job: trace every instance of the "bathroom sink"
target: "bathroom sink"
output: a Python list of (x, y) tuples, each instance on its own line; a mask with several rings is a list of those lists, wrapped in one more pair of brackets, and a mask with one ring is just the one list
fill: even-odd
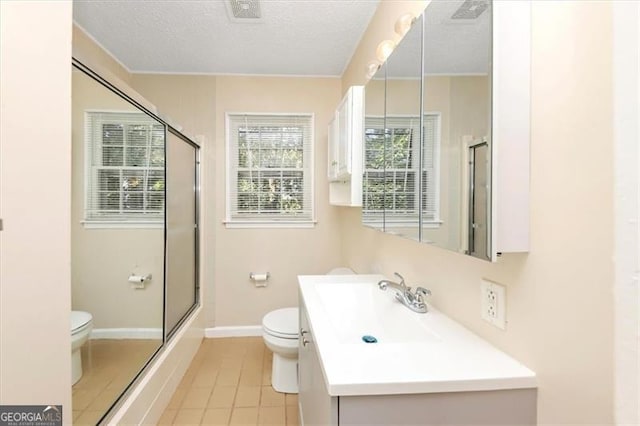
[(318, 285), (315, 290), (331, 324), (335, 338), (341, 343), (366, 344), (363, 340), (363, 336), (373, 336), (377, 340), (376, 344), (418, 342), (434, 342), (440, 339), (422, 322), (420, 316), (428, 314), (417, 314), (409, 310), (394, 299), (396, 294), (393, 290), (384, 292), (370, 282), (365, 283), (357, 282), (345, 282), (343, 283)]
[[(487, 391), (506, 389), (536, 388), (535, 373), (429, 305), (427, 314), (414, 312), (396, 300), (394, 290), (381, 291), (377, 284), (384, 277), (380, 275), (323, 275), (319, 276), (299, 276), (300, 301), (301, 315), (308, 318), (307, 336), (313, 343), (329, 395), (384, 395), (441, 392)], [(366, 336), (376, 342), (368, 343), (362, 339)]]

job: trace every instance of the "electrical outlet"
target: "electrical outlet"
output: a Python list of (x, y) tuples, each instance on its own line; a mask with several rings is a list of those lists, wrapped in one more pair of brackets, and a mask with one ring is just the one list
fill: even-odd
[(504, 330), (506, 327), (506, 296), (505, 287), (499, 284), (489, 281), (483, 279), (481, 282), (481, 315), (484, 320), (499, 328)]

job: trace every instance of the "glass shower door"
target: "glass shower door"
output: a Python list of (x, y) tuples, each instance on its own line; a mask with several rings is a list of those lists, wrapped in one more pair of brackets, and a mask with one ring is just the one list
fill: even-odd
[(165, 331), (167, 338), (175, 331), (182, 321), (198, 304), (198, 266), (197, 261), (198, 239), (197, 217), (198, 165), (198, 147), (191, 142), (174, 133), (171, 128), (167, 131), (166, 192), (166, 244)]

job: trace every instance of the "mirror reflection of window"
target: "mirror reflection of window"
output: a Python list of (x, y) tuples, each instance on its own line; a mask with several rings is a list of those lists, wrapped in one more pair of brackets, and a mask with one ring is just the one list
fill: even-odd
[[(90, 317), (92, 326), (85, 342), (76, 347), (82, 372), (73, 386), (73, 404), (85, 424), (98, 424), (110, 407), (163, 344), (165, 245), (165, 124), (131, 102), (93, 73), (74, 63), (72, 74), (71, 219), (71, 317)], [(132, 275), (145, 278), (143, 282), (129, 281)]]
[(423, 187), (422, 192), (422, 214), (421, 221), (423, 227), (437, 227), (441, 225), (439, 196), (440, 188), (440, 159), (439, 157), (441, 148), (440, 129), (441, 116), (438, 114), (424, 114), (423, 129), (422, 168), (422, 183)]
[[(391, 233), (488, 260), (491, 246), (491, 90), (492, 2), (488, 0), (477, 1), (452, 0), (431, 2), (365, 88), (365, 169), (363, 191), (363, 224)], [(484, 177), (478, 176), (475, 186), (469, 186), (469, 141), (486, 140), (487, 166)], [(474, 243), (470, 247), (470, 235)]]
[(165, 181), (164, 126), (143, 113), (131, 112), (110, 112), (88, 111), (85, 114), (85, 132), (87, 152), (87, 187), (85, 214), (85, 221), (141, 221), (162, 222), (164, 213), (164, 195)]
[[(417, 220), (418, 213), (419, 185), (419, 117), (388, 116), (386, 120), (382, 117), (366, 117), (365, 122), (365, 163), (363, 197), (363, 213), (370, 221), (380, 220), (384, 211), (388, 224), (396, 223), (401, 224)], [(438, 203), (434, 202), (439, 180), (437, 172), (437, 155), (440, 143), (438, 130), (440, 118), (438, 114), (427, 114), (424, 118), (425, 137), (423, 151), (423, 179), (430, 190), (423, 192), (423, 214), (436, 224), (439, 218)]]

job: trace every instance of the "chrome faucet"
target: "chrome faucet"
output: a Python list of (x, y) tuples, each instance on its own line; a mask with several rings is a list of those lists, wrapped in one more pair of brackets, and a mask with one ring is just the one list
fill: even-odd
[(395, 272), (393, 273), (400, 279), (400, 283), (385, 279), (379, 281), (378, 284), (379, 288), (384, 291), (390, 287), (396, 290), (396, 299), (415, 312), (422, 313), (427, 313), (427, 306), (424, 300), (424, 296), (431, 295), (431, 291), (422, 287), (418, 287), (412, 292), (411, 288), (406, 285), (403, 277), (399, 273)]

